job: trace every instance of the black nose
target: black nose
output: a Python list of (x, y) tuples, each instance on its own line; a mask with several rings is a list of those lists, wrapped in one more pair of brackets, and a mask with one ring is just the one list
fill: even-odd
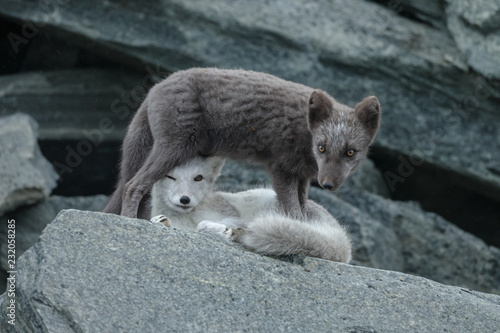
[(180, 199), (180, 202), (185, 205), (190, 203), (190, 198), (186, 196), (182, 196)]
[(333, 185), (330, 183), (325, 182), (325, 183), (322, 184), (322, 186), (324, 189), (331, 190), (333, 189)]

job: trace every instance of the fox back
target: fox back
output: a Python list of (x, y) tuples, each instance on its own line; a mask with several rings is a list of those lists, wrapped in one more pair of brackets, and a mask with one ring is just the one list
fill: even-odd
[[(376, 96), (366, 97), (354, 109), (340, 103), (324, 91), (316, 90), (300, 84), (284, 80), (268, 74), (241, 70), (202, 69), (196, 68), (174, 74), (153, 88), (148, 97), (149, 107), (161, 109), (163, 113), (149, 116), (172, 138), (181, 138), (182, 144), (177, 150), (181, 151), (194, 141), (196, 152), (207, 156), (223, 156), (235, 159), (261, 162), (270, 170), (316, 181), (326, 189), (334, 190), (341, 186), (366, 154), (379, 126), (380, 106)], [(166, 102), (176, 108), (167, 108)]]

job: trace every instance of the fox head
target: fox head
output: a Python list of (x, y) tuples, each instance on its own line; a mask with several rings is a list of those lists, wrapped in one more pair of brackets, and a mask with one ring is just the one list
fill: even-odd
[(157, 193), (161, 193), (161, 198), (167, 207), (180, 213), (187, 213), (191, 211), (202, 202), (206, 195), (212, 191), (214, 184), (220, 173), (226, 159), (219, 157), (210, 157), (204, 158), (200, 157), (196, 157), (176, 167), (169, 172), (166, 177), (153, 184)]
[(337, 102), (328, 95), (320, 91), (314, 91), (309, 98), (309, 112), (308, 123), (313, 139), (312, 146), (318, 169), (317, 182), (324, 188), (332, 191), (338, 189), (355, 169), (366, 155), (379, 127), (381, 110), (378, 99), (374, 96), (367, 97), (357, 104), (354, 109)]

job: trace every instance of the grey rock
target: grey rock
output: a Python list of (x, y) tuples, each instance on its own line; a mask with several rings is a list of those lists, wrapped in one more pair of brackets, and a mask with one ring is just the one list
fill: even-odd
[(469, 66), (479, 73), (488, 78), (500, 79), (500, 3), (495, 0), (490, 0), (468, 1), (463, 0), (451, 1), (447, 0), (448, 5), (446, 9), (448, 27), (455, 40), (458, 47), (465, 56)]
[(406, 13), (410, 13), (420, 20), (435, 27), (435, 28), (446, 29), (445, 0), (401, 0), (397, 1), (390, 1), (386, 4), (388, 8), (399, 14)]
[(0, 216), (20, 206), (34, 203), (48, 197), (57, 184), (58, 177), (51, 164), (44, 158), (39, 149), (37, 140), (38, 136), (38, 127), (35, 121), (30, 116), (21, 114), (16, 114), (9, 116), (0, 118)]
[(86, 140), (97, 146), (104, 141), (118, 141), (122, 139), (129, 121), (143, 98), (148, 86), (144, 87), (140, 76), (115, 70), (78, 69), (32, 72), (0, 76), (0, 115), (4, 115), (19, 112), (30, 114), (40, 125), (40, 140)]
[(263, 167), (258, 165), (247, 163), (238, 162), (230, 159), (226, 159), (223, 169), (221, 170), (221, 174), (217, 180), (217, 190), (228, 192), (236, 192), (252, 188), (266, 187), (271, 187), (270, 177)]
[(57, 35), (50, 35), (39, 31), (35, 38), (31, 39), (26, 48), (27, 49), (26, 54), (20, 66), (20, 72), (33, 71), (44, 72), (42, 71), (53, 70), (70, 69), (76, 67), (79, 61), (78, 59), (81, 54), (81, 50), (68, 41), (57, 37)]
[(379, 195), (386, 198), (391, 197), (390, 192), (384, 179), (381, 172), (376, 168), (374, 163), (369, 159), (365, 159), (358, 167), (355, 171), (346, 181), (343, 186), (342, 185), (343, 190), (360, 190), (365, 191)]
[[(34, 2), (25, 3), (9, 0), (3, 2), (0, 13), (7, 17), (47, 26), (77, 43), (83, 48), (91, 49), (104, 57), (136, 67), (149, 63), (161, 77), (169, 72), (194, 66), (211, 66), (252, 69), (272, 73), (284, 78), (327, 90), (342, 102), (352, 105), (366, 95), (377, 94), (384, 110), (382, 127), (376, 141), (377, 147), (392, 154), (394, 159), (401, 154), (414, 156), (430, 165), (457, 173), (455, 184), (500, 202), (500, 179), (497, 162), (500, 153), (498, 103), (500, 99), (500, 86), (492, 79), (496, 77), (496, 34), (491, 33), (477, 48), (483, 53), (469, 54), (470, 45), (476, 45), (467, 35), (462, 43), (456, 34), (452, 38), (447, 31), (432, 28), (400, 16), (390, 8), (359, 0), (345, 2), (320, 0), (304, 3), (298, 0), (266, 3), (231, 0), (209, 2), (200, 0), (159, 2), (149, 2), (147, 6), (131, 1), (123, 5), (114, 1), (101, 2), (96, 0), (74, 3), (58, 2), (50, 14), (40, 15), (40, 7)], [(487, 11), (484, 6), (472, 20), (488, 31), (495, 29), (494, 19), (479, 20)], [(422, 9), (427, 6), (433, 15), (440, 11), (442, 0), (431, 6), (429, 0), (416, 2), (413, 7)], [(447, 11), (449, 18), (462, 15), (466, 10), (459, 9)], [(487, 151), (478, 153), (477, 147), (490, 147)], [(458, 33), (464, 28), (451, 28)]]
[[(34, 205), (20, 208), (13, 212), (7, 214), (4, 218), (15, 220), (16, 229), (16, 255), (20, 256), (37, 241), (39, 236), (48, 224), (53, 221), (59, 212), (64, 209), (76, 209), (90, 211), (101, 211), (107, 202), (108, 197), (104, 195), (95, 195), (97, 196), (77, 197), (52, 196)], [(0, 227), (0, 251), (7, 254), (7, 223), (3, 223)], [(0, 258), (0, 268), (7, 271), (7, 257)]]
[[(442, 283), (459, 286), (486, 292), (500, 294), (500, 249), (486, 244), (480, 239), (460, 229), (443, 218), (433, 213), (423, 211), (416, 203), (395, 202), (364, 191), (351, 191), (343, 190), (337, 194), (341, 199), (360, 210), (369, 217), (393, 232), (396, 236), (388, 242), (383, 238), (378, 238), (374, 247), (382, 251), (389, 251), (394, 252), (394, 246), (399, 253), (391, 255), (402, 261), (401, 271), (429, 278)], [(335, 212), (338, 207), (325, 205), (331, 212)], [(347, 219), (354, 214), (348, 212)], [(396, 245), (392, 244), (395, 237), (397, 241)], [(374, 266), (382, 268), (385, 266)]]
[[(170, 229), (140, 220), (129, 219), (113, 215), (70, 210), (63, 212), (48, 226), (38, 242), (18, 260), (16, 326), (6, 325), (8, 318), (3, 310), (1, 321), (8, 332), (44, 331), (53, 332), (108, 332), (131, 331), (151, 332), (172, 331), (192, 332), (295, 331), (320, 332), (494, 332), (500, 325), (500, 297), (436, 283), (426, 279), (400, 273), (366, 268), (307, 258), (299, 265), (258, 255), (201, 234)], [(5, 293), (0, 299), (5, 307), (8, 298)]]

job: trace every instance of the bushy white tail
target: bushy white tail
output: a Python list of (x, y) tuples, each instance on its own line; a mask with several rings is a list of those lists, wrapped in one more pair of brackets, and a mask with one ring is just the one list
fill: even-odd
[(238, 242), (260, 254), (279, 256), (283, 255), (300, 254), (335, 261), (347, 263), (351, 260), (352, 252), (351, 240), (345, 231), (331, 215), (329, 219), (314, 219), (306, 221), (295, 220), (275, 212), (269, 212), (256, 218), (246, 225), (242, 233), (238, 238)]

